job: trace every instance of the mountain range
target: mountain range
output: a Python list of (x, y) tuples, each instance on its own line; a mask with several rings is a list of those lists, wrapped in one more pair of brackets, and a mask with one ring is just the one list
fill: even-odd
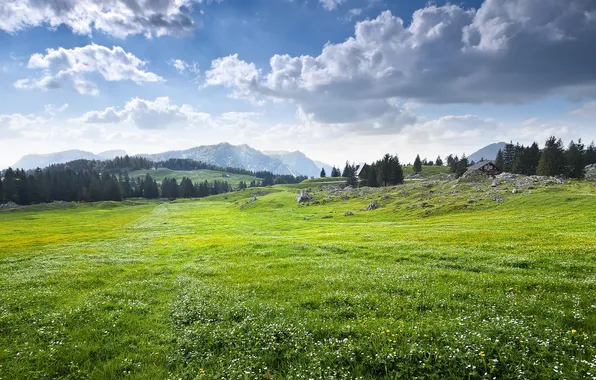
[[(234, 145), (227, 143), (221, 143), (216, 145), (199, 146), (185, 150), (170, 151), (154, 154), (142, 154), (138, 155), (154, 161), (163, 161), (173, 158), (187, 158), (219, 166), (241, 168), (253, 171), (270, 171), (277, 174), (286, 174), (311, 176), (318, 177), (323, 166), (328, 174), (331, 169), (329, 165), (312, 160), (303, 153), (298, 151), (292, 152), (283, 151), (269, 152), (261, 152), (247, 145)], [(79, 159), (96, 160), (103, 160), (126, 155), (125, 151), (119, 150), (104, 152), (97, 154), (80, 150), (71, 150), (47, 154), (34, 154), (26, 155), (12, 166), (16, 168), (29, 169), (42, 168), (52, 164), (63, 163)]]
[[(219, 166), (241, 168), (253, 171), (269, 171), (278, 174), (304, 175), (310, 177), (319, 177), (321, 168), (325, 168), (327, 174), (331, 174), (331, 166), (322, 162), (313, 160), (300, 151), (259, 151), (247, 145), (234, 145), (227, 143), (221, 143), (216, 145), (205, 145), (183, 150), (170, 151), (154, 154), (144, 154), (138, 155), (154, 161), (163, 161), (173, 158), (187, 158)], [(16, 168), (29, 169), (41, 168), (54, 164), (63, 163), (79, 159), (96, 160), (104, 160), (126, 155), (124, 150), (115, 150), (103, 152), (97, 154), (80, 150), (69, 150), (65, 151), (47, 154), (31, 154), (23, 157), (12, 166)], [(478, 162), (483, 158), (489, 160), (494, 160), (499, 150), (504, 148), (505, 142), (489, 144), (471, 155), (467, 159)]]
[(47, 154), (30, 154), (24, 156), (13, 165), (13, 167), (28, 170), (38, 168), (43, 168), (50, 165), (68, 162), (80, 159), (93, 160), (103, 160), (112, 159), (118, 156), (122, 156), (126, 155), (126, 152), (122, 150), (114, 150), (103, 152), (96, 154), (90, 152), (79, 150), (70, 150), (66, 151), (58, 152)]

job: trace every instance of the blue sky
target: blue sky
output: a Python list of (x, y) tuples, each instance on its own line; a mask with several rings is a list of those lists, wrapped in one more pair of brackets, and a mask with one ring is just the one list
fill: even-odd
[(0, 11), (0, 130), (0, 168), (10, 165), (25, 154), (77, 149), (97, 152), (121, 148), (132, 154), (158, 152), (226, 141), (266, 150), (301, 150), (313, 158), (337, 165), (345, 161), (370, 161), (387, 152), (396, 153), (406, 162), (418, 153), (429, 158), (452, 153), (470, 153), (488, 143), (504, 140), (541, 143), (552, 133), (567, 141), (581, 137), (588, 142), (596, 138), (596, 52), (592, 44), (596, 35), (596, 3), (584, 0), (530, 0), (445, 2), (362, 0), (132, 0), (113, 4), (112, 0), (50, 1), (13, 1)]

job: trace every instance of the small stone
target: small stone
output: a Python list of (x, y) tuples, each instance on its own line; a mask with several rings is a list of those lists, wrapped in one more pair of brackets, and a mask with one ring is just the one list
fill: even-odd
[(354, 215), (353, 212), (349, 211), (347, 212), (346, 213), (345, 211), (344, 216), (352, 216)]

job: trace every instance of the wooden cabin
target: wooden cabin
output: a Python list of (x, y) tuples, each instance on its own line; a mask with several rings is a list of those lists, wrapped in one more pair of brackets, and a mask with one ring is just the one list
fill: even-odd
[(502, 173), (502, 170), (496, 165), (494, 161), (482, 161), (477, 163), (476, 163), (468, 168), (470, 170), (476, 170), (480, 171), (486, 175), (488, 177), (494, 177)]

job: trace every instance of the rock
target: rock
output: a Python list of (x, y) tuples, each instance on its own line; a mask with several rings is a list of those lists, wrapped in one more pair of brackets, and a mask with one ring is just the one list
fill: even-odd
[(0, 208), (15, 208), (20, 207), (19, 205), (14, 202), (10, 201), (6, 202), (8, 203), (0, 204)]
[(585, 179), (589, 181), (596, 181), (596, 164), (592, 164), (594, 165), (589, 165), (585, 167)]
[(518, 192), (519, 191), (515, 188), (513, 188), (512, 193), (513, 194), (517, 194)]
[(503, 201), (503, 198), (499, 197), (498, 197), (494, 198), (494, 200), (495, 202), (501, 204), (499, 203), (503, 203), (504, 199)]
[(329, 219), (334, 217), (330, 215), (329, 215), (325, 215), (321, 218), (324, 219)]
[(345, 211), (344, 216), (353, 216), (354, 214), (350, 211), (346, 212)]
[(368, 211), (374, 210), (380, 207), (377, 201), (375, 200), (368, 205), (365, 210)]
[(497, 187), (499, 184), (497, 180), (496, 179), (494, 180), (493, 181), (491, 186), (493, 187)]
[(301, 191), (298, 195), (296, 199), (297, 202), (300, 203), (306, 202), (312, 200), (312, 196), (309, 192), (305, 191)]

